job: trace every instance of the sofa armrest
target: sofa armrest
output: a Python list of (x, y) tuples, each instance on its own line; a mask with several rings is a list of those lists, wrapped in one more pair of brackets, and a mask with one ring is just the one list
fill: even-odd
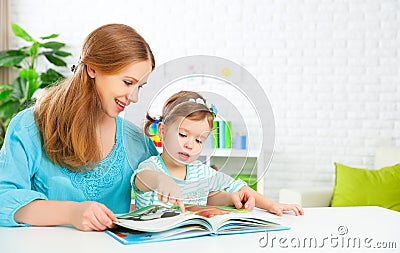
[(315, 187), (311, 188), (285, 188), (280, 190), (279, 195), (279, 202), (282, 203), (293, 204), (297, 204), (303, 207), (326, 207), (330, 206), (331, 199), (333, 194), (333, 187)]
[(391, 166), (400, 163), (400, 147), (392, 146), (388, 146), (386, 147), (378, 147), (376, 151), (375, 160), (375, 169), (379, 169), (387, 166)]

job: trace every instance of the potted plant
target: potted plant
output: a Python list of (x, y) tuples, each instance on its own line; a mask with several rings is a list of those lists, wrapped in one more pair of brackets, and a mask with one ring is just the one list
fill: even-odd
[(13, 34), (29, 43), (29, 45), (16, 49), (0, 51), (0, 67), (10, 67), (19, 69), (18, 76), (12, 84), (0, 84), (0, 146), (2, 146), (6, 130), (11, 119), (20, 111), (32, 105), (34, 101), (32, 96), (36, 90), (52, 85), (61, 79), (65, 78), (62, 74), (49, 67), (43, 72), (38, 72), (38, 60), (45, 59), (52, 65), (59, 67), (67, 67), (66, 63), (62, 58), (70, 56), (71, 53), (61, 50), (66, 44), (52, 40), (60, 35), (52, 34), (48, 36), (42, 37), (38, 40), (29, 35), (26, 31), (16, 24), (11, 24)]

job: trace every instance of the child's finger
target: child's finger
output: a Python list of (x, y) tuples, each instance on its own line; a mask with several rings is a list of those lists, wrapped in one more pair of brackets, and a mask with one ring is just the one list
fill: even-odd
[(169, 199), (167, 195), (162, 193), (159, 193), (158, 195), (158, 199), (163, 202), (166, 203), (170, 202), (169, 201)]
[(253, 210), (255, 206), (255, 197), (250, 193), (248, 194), (251, 194), (245, 197), (246, 201), (244, 207), (245, 205), (245, 209), (249, 210)]
[(234, 192), (236, 193), (232, 193), (231, 198), (233, 203), (235, 207), (235, 208), (240, 209), (244, 206), (243, 205), (240, 197), (238, 193)]
[(180, 200), (178, 200), (176, 201), (178, 206), (179, 206), (181, 213), (185, 212), (185, 210), (184, 203)]

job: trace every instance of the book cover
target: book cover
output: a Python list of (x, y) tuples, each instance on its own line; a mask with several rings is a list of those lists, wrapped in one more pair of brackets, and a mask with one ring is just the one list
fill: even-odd
[(228, 149), (232, 148), (231, 141), (231, 122), (229, 121), (225, 121), (225, 125), (224, 136), (225, 134), (224, 141), (224, 147)]
[(180, 213), (176, 207), (151, 206), (126, 214), (118, 216), (119, 222), (116, 222), (117, 227), (105, 232), (123, 244), (132, 244), (165, 241), (197, 237), (211, 235), (222, 235), (244, 233), (260, 232), (284, 230), (290, 229), (269, 220), (277, 218), (266, 211), (258, 210), (249, 211), (230, 207), (202, 206), (187, 206), (185, 213)]
[(225, 121), (220, 120), (219, 122), (218, 120), (218, 126), (219, 148), (225, 148)]
[(213, 148), (219, 148), (219, 129), (218, 131), (219, 126), (219, 122), (215, 120), (214, 119), (213, 126), (213, 130), (212, 134), (213, 142)]

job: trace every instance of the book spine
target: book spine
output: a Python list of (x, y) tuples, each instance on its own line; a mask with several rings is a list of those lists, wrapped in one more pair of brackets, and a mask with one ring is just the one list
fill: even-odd
[(231, 123), (230, 121), (226, 121), (225, 124), (225, 132), (224, 130), (225, 135), (224, 140), (225, 140), (224, 145), (225, 148), (229, 148), (229, 150), (232, 146), (231, 145)]
[(218, 122), (219, 124), (219, 148), (225, 148), (225, 121), (222, 121), (222, 120)]
[(213, 139), (212, 142), (213, 140), (213, 148), (219, 148), (219, 132), (218, 127), (219, 123), (218, 121), (214, 121), (214, 127), (212, 135)]

